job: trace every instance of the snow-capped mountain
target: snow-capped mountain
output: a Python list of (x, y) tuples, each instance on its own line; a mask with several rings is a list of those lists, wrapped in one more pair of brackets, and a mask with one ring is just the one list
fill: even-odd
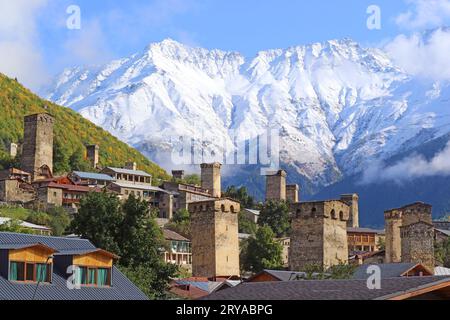
[(46, 98), (78, 111), (85, 117), (146, 154), (163, 166), (172, 167), (166, 156), (171, 151), (173, 140), (180, 136), (205, 139), (219, 148), (231, 145), (233, 134), (243, 139), (255, 137), (266, 132), (268, 128), (279, 128), (281, 135), (281, 159), (285, 167), (319, 187), (330, 185), (347, 176), (354, 175), (368, 167), (375, 160), (385, 160), (440, 137), (450, 132), (450, 89), (446, 83), (420, 81), (403, 71), (380, 49), (364, 48), (354, 41), (344, 39), (282, 49), (259, 52), (254, 58), (248, 59), (239, 53), (190, 47), (171, 40), (152, 44), (140, 53), (101, 66), (67, 69), (57, 79)]

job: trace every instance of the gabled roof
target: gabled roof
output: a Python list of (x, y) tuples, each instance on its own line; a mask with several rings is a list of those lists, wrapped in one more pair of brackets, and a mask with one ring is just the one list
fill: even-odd
[(450, 277), (441, 277), (432, 276), (428, 277), (400, 277), (384, 279), (381, 280), (381, 288), (377, 290), (368, 289), (367, 280), (310, 280), (288, 281), (266, 282), (251, 282), (243, 283), (232, 288), (215, 292), (208, 296), (203, 298), (205, 300), (308, 300), (381, 300), (398, 299), (406, 296), (410, 297), (446, 287), (450, 289)]
[(258, 215), (260, 215), (260, 211), (259, 210), (249, 209), (246, 208), (243, 210), (247, 211), (252, 214), (260, 216)]
[(385, 231), (383, 230), (379, 230), (368, 228), (358, 228), (348, 227), (347, 230), (347, 232), (352, 233), (369, 233), (380, 234), (384, 234)]
[(435, 231), (437, 231), (445, 235), (450, 237), (450, 230), (439, 229), (435, 229)]
[(108, 169), (116, 173), (134, 175), (136, 175), (148, 177), (152, 177), (151, 175), (141, 170), (134, 170), (119, 168), (111, 167), (107, 167), (103, 170)]
[[(36, 230), (51, 231), (51, 228), (45, 227), (47, 226), (42, 226), (19, 220), (18, 221), (19, 225), (22, 227)], [(4, 217), (0, 217), (0, 225), (10, 222), (10, 221), (14, 219)]]
[[(421, 269), (421, 271), (424, 271), (424, 275), (433, 275), (433, 273), (420, 264), (414, 263), (386, 263), (384, 264), (377, 264), (381, 271), (381, 277), (386, 278), (401, 277), (405, 275), (410, 271), (417, 268)], [(353, 279), (366, 279), (371, 275), (367, 273), (367, 269), (372, 265), (367, 264), (366, 265), (362, 265), (357, 268), (354, 273)]]
[[(306, 272), (285, 271), (281, 270), (268, 270), (266, 269), (248, 279), (248, 282), (250, 282), (255, 278), (262, 274), (268, 274), (275, 278), (279, 281), (296, 281), (300, 279), (306, 279), (308, 275)], [(314, 273), (313, 272), (312, 277), (316, 277), (320, 274), (318, 273)], [(324, 275), (327, 276), (327, 274)]]
[[(67, 288), (67, 276), (64, 270), (59, 270), (56, 263), (54, 264), (51, 284), (41, 284), (36, 290), (36, 284), (17, 283), (9, 281), (0, 275), (0, 300), (31, 300), (36, 291), (36, 300), (147, 300), (148, 298), (124, 275), (115, 267), (112, 268), (112, 286), (103, 288), (97, 287), (81, 287), (81, 289), (71, 290)], [(85, 254), (85, 253), (103, 251), (95, 247), (90, 241), (82, 239), (33, 235), (4, 232), (0, 232), (0, 242), (3, 249), (8, 249), (5, 247), (17, 248), (31, 246), (38, 244), (46, 246), (58, 251), (55, 255), (55, 261), (61, 255)]]
[(106, 174), (100, 173), (95, 173), (87, 172), (75, 171), (72, 173), (82, 179), (88, 179), (106, 181), (115, 181), (115, 179), (110, 176)]
[(163, 229), (164, 238), (167, 240), (184, 241), (190, 242), (190, 240), (183, 236), (171, 230), (167, 229)]

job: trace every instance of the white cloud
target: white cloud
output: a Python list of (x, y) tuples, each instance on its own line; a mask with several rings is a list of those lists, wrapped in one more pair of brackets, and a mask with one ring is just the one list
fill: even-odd
[(417, 178), (439, 176), (450, 176), (450, 142), (448, 142), (445, 148), (440, 152), (435, 155), (432, 159), (428, 160), (423, 155), (415, 155), (405, 158), (391, 166), (386, 166), (381, 163), (376, 163), (366, 170), (363, 176), (362, 183), (367, 184), (377, 182), (393, 181), (399, 183), (410, 181)]
[(46, 71), (38, 44), (37, 18), (42, 9), (46, 7), (48, 0), (36, 0), (32, 1), (26, 0), (16, 0), (12, 1), (6, 0), (0, 0), (0, 72), (12, 77), (17, 77), (20, 82), (33, 89), (37, 89), (48, 80), (48, 75)]
[(88, 64), (90, 65), (103, 63), (111, 59), (111, 50), (109, 49), (106, 37), (98, 20), (83, 21), (82, 28), (79, 30), (74, 30), (69, 33), (71, 34), (64, 44), (65, 51), (63, 55), (63, 61), (60, 63), (69, 64)]
[(407, 0), (406, 2), (410, 4), (412, 8), (396, 17), (396, 23), (401, 27), (409, 29), (420, 29), (440, 26), (444, 25), (446, 20), (450, 18), (450, 0)]
[(410, 74), (434, 80), (446, 80), (450, 79), (450, 61), (449, 57), (450, 49), (450, 29), (437, 29), (429, 34), (416, 33), (410, 36), (401, 35), (396, 37), (395, 39), (385, 46), (385, 49), (398, 65)]

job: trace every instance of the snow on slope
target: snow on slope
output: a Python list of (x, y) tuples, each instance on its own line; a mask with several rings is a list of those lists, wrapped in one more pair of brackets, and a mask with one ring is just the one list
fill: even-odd
[(281, 133), (281, 161), (318, 186), (330, 185), (342, 176), (360, 172), (376, 159), (385, 159), (450, 132), (450, 110), (447, 106), (450, 96), (450, 91), (446, 83), (424, 83), (400, 70), (385, 53), (377, 49), (363, 48), (351, 40), (345, 39), (285, 49), (262, 51), (250, 61), (238, 53), (188, 47), (172, 40), (152, 44), (143, 51), (128, 58), (115, 61), (103, 66), (68, 69), (61, 74), (48, 95), (49, 100), (72, 108), (126, 142), (136, 147), (158, 162), (158, 152), (170, 152), (172, 139), (181, 136), (200, 138), (206, 134), (207, 141), (220, 147), (231, 144), (231, 132), (236, 132), (239, 138), (251, 138), (263, 133), (269, 128), (278, 128)]

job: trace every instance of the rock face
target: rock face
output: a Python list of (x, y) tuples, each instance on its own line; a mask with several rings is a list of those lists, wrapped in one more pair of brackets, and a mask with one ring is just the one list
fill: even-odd
[(67, 69), (56, 80), (47, 97), (51, 100), (74, 109), (87, 118), (167, 167), (175, 167), (170, 156), (174, 143), (181, 136), (200, 140), (205, 145), (213, 146), (219, 150), (232, 148), (234, 136), (238, 140), (253, 139), (271, 129), (277, 129), (280, 136), (281, 160), (284, 168), (288, 168), (289, 175), (304, 178), (317, 190), (365, 170), (375, 161), (382, 161), (438, 138), (450, 132), (450, 109), (447, 102), (450, 98), (449, 83), (420, 81), (402, 71), (382, 50), (362, 47), (354, 41), (344, 39), (282, 49), (262, 51), (250, 60), (238, 53), (189, 47), (170, 40), (148, 46), (144, 51), (102, 66)]

